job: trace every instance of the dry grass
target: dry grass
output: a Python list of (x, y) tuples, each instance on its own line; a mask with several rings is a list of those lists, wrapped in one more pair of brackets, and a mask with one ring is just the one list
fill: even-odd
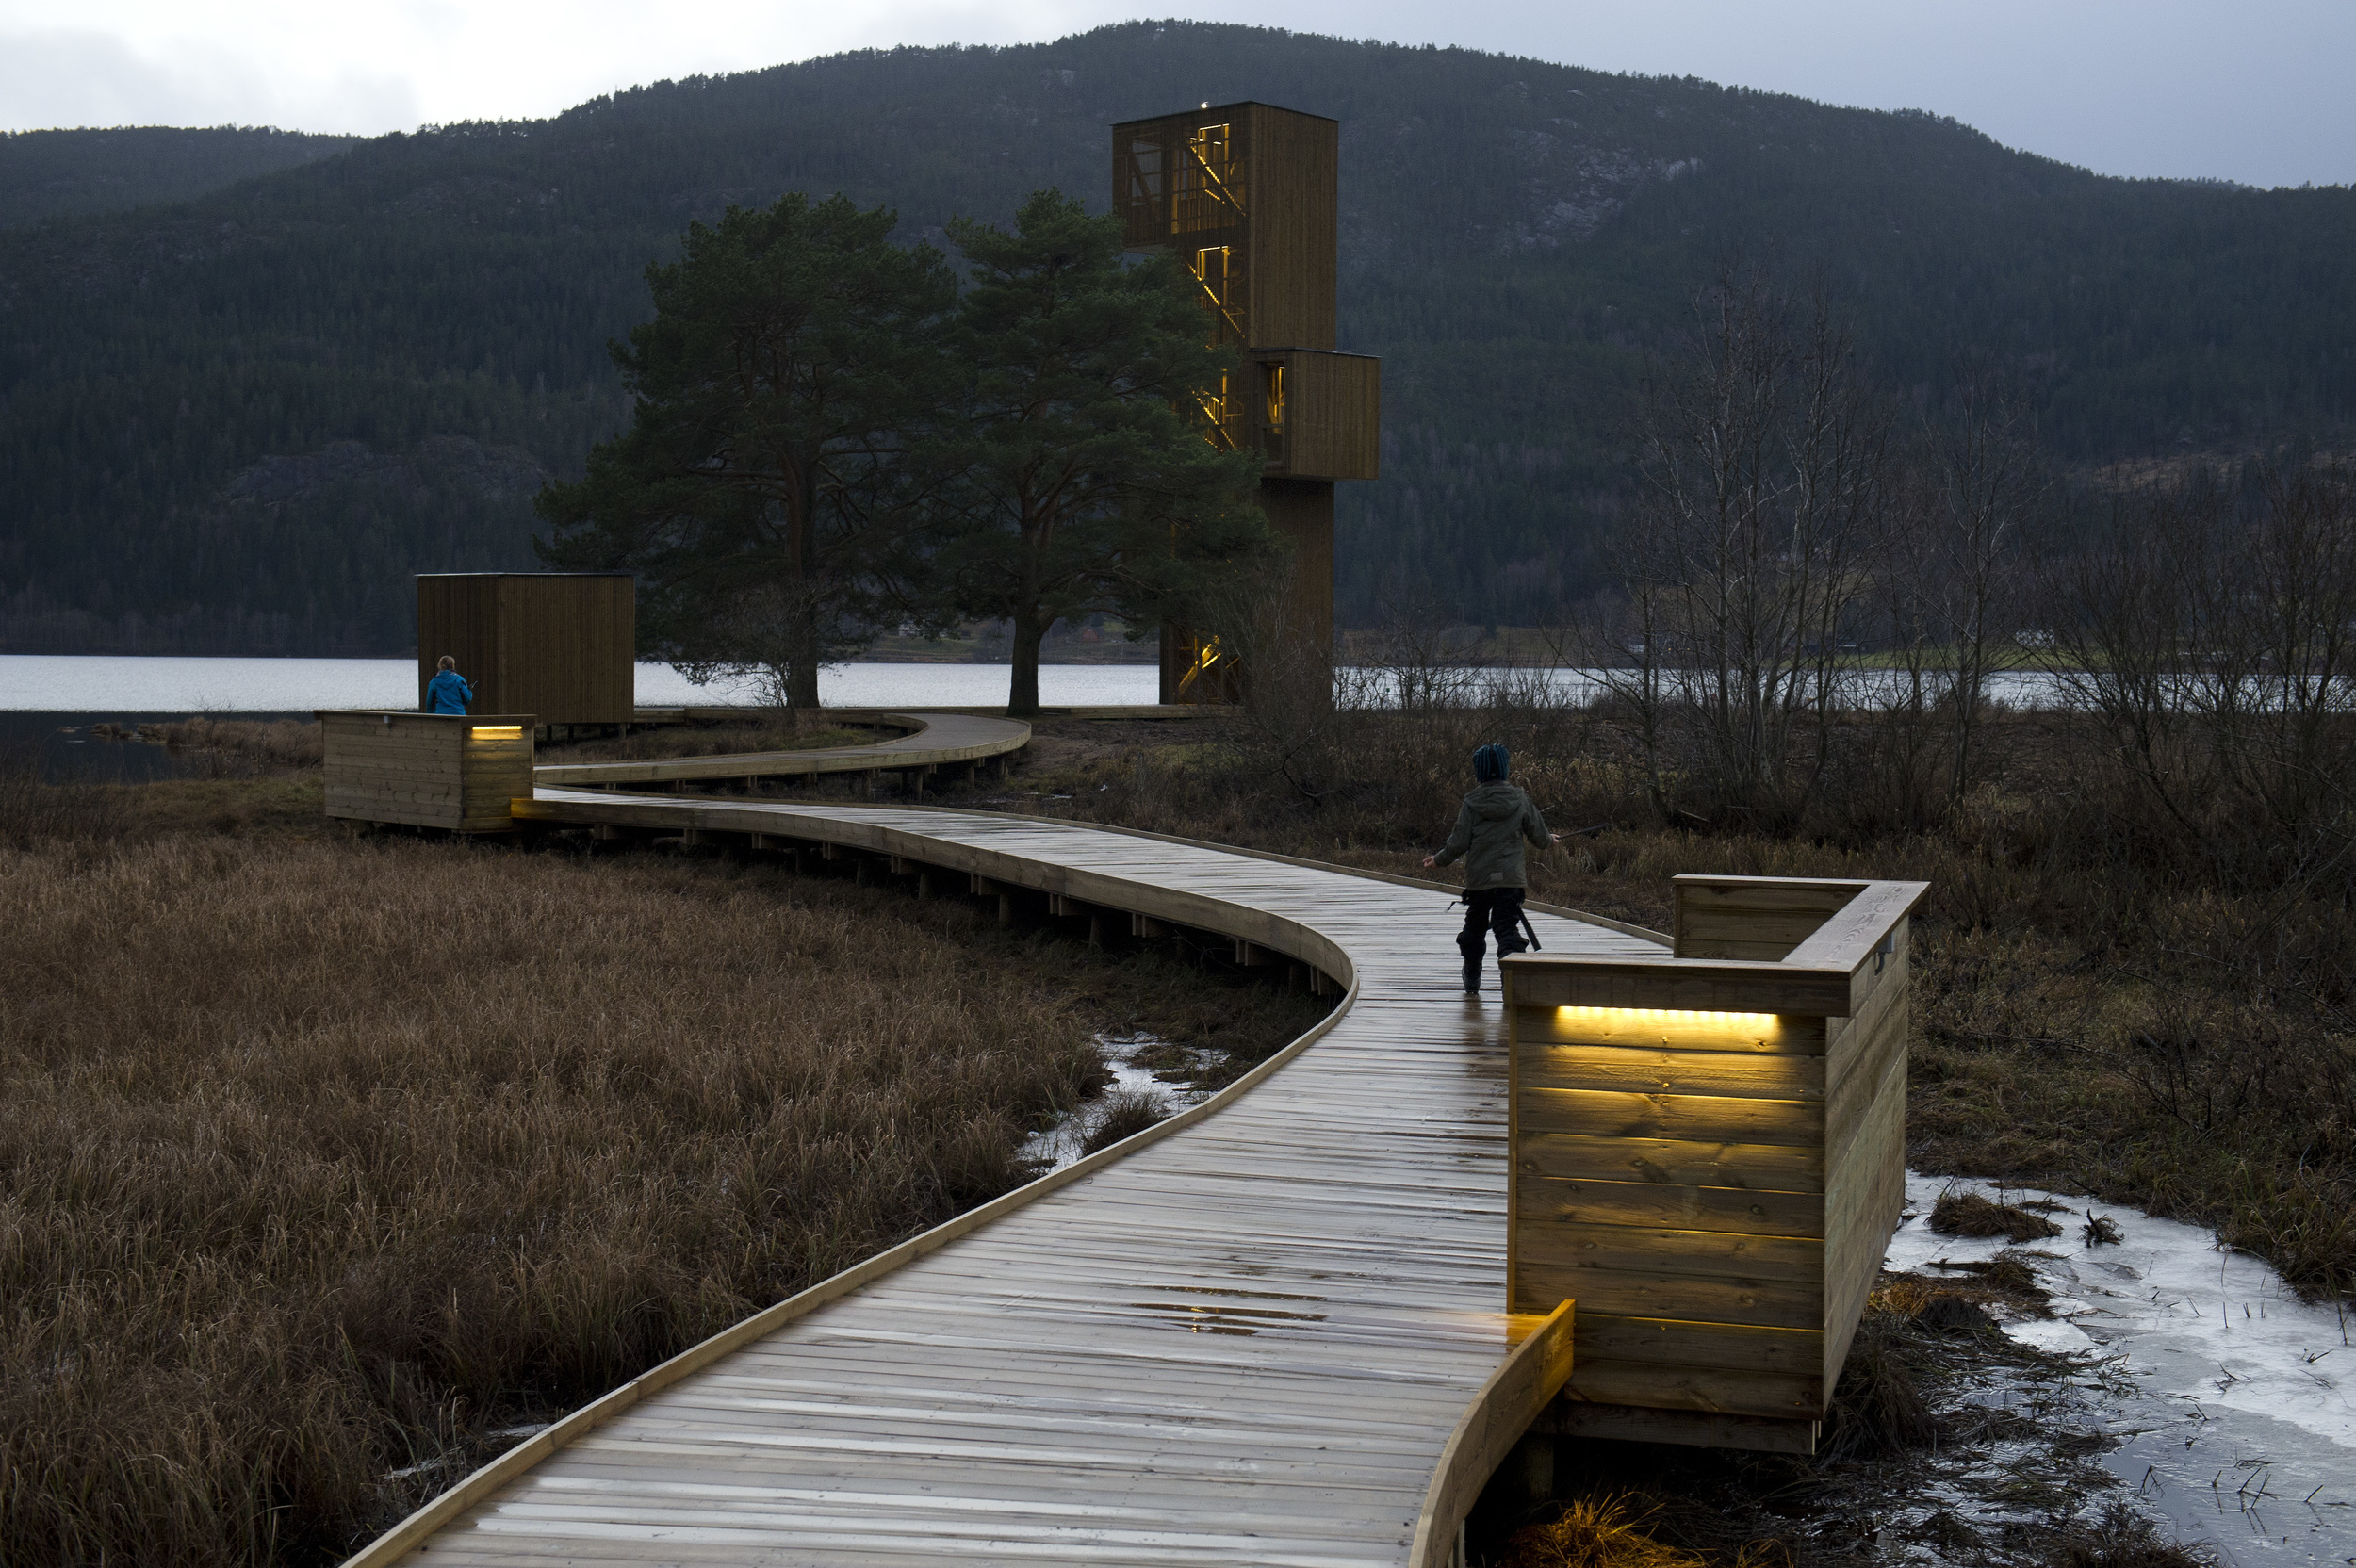
[[(251, 760), (283, 769), (315, 768), (323, 764), (324, 745), (322, 726), (317, 721), (278, 720), (270, 722), (196, 717), (184, 721), (137, 726), (138, 738), (161, 743), (176, 753), (209, 752)], [(103, 736), (111, 726), (96, 726), (93, 732)]]
[[(1251, 1051), (1299, 1031), (1296, 1004), (1227, 991), (1146, 962), (1072, 971), (1070, 953), (984, 932), (971, 911), (721, 862), (641, 855), (603, 861), (434, 842), (176, 836), (128, 847), (1, 851), (0, 1131), (0, 1561), (205, 1563), (326, 1562), (502, 1444), (489, 1433), (573, 1406), (751, 1311), (1020, 1182), (1019, 1139), (1102, 1075), (1090, 1031), (1144, 1024), (1184, 1037), (1252, 1019)], [(1208, 996), (1165, 1019), (1159, 1000), (1192, 984)]]
[(104, 791), (45, 783), (41, 777), (37, 748), (0, 753), (0, 849), (23, 848), (41, 843), (90, 843), (105, 841), (120, 831), (121, 820), (114, 799)]
[(1101, 1115), (1082, 1145), (1082, 1154), (1093, 1154), (1161, 1122), (1170, 1114), (1167, 1098), (1153, 1091), (1123, 1091), (1107, 1096)]
[(1572, 1500), (1555, 1520), (1523, 1528), (1512, 1539), (1502, 1568), (1710, 1568), (1705, 1557), (1662, 1544), (1644, 1532), (1644, 1526), (1657, 1510), (1626, 1494), (1608, 1494)]
[(2059, 1235), (2062, 1228), (2044, 1216), (2015, 1205), (1999, 1203), (1967, 1191), (1948, 1191), (1937, 1200), (1927, 1222), (1931, 1230), (1942, 1234), (1983, 1238), (2001, 1235), (2019, 1243)]

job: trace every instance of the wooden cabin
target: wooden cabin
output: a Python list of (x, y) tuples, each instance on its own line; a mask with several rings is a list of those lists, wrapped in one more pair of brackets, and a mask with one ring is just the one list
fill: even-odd
[(419, 708), (441, 656), (450, 655), (477, 695), (471, 708), (483, 713), (533, 713), (541, 726), (625, 725), (634, 717), (635, 578), (630, 573), (479, 573), (417, 576)]
[(325, 747), (325, 811), (328, 816), (378, 824), (398, 824), (469, 834), (514, 831), (511, 801), (533, 793), (534, 715), (449, 715), (396, 710), (319, 710)]
[(1511, 1043), (1508, 1311), (1540, 1315), (1577, 1301), (1576, 1368), (1540, 1429), (1573, 1434), (1809, 1453), (1904, 1200), (1909, 915), (1928, 888), (1924, 883), (1677, 876), (1673, 950), (1655, 959), (1520, 954), (1503, 962)]

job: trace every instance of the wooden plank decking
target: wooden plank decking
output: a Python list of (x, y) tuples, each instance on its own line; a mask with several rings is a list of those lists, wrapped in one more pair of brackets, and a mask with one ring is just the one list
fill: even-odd
[(888, 742), (841, 747), (641, 760), (543, 765), (534, 771), (538, 784), (548, 787), (594, 787), (674, 781), (712, 783), (723, 780), (918, 770), (977, 762), (1018, 750), (1029, 741), (1031, 727), (1019, 721), (960, 713), (893, 712), (876, 715), (889, 723), (906, 726), (911, 732)]
[[(1481, 1002), (1461, 995), (1448, 893), (1150, 836), (978, 812), (636, 797), (541, 788), (517, 812), (546, 820), (657, 825), (841, 844), (1232, 935), (1313, 964), (1350, 987), (1340, 1009), (1269, 1068), (1186, 1117), (1001, 1200), (777, 1308), (532, 1441), (353, 1560), (374, 1566), (426, 1545), (425, 1563), (1103, 1564), (1285, 1564), (1315, 1568), (1408, 1563), (1442, 1450), (1530, 1320), (1505, 1317), (1506, 1170), (1503, 1021), (1493, 966)], [(1539, 913), (1546, 950), (1648, 956), (1661, 948), (1646, 936)]]

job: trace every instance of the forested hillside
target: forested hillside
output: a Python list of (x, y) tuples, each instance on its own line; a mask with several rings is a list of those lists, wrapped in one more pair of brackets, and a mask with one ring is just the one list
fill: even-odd
[(1628, 396), (1696, 288), (1737, 254), (1838, 294), (1878, 376), (1934, 413), (1961, 355), (1991, 357), (2023, 381), (2053, 453), (2075, 464), (2341, 433), (2356, 415), (2356, 192), (2107, 179), (2004, 149), (1952, 121), (1841, 109), (1693, 81), (1620, 77), (1500, 57), (1175, 23), (1125, 24), (1037, 47), (869, 52), (732, 77), (663, 84), (586, 104), (553, 120), (390, 136), (170, 208), (57, 220), (0, 239), (0, 646), (16, 650), (400, 651), (410, 638), (409, 572), (531, 564), (529, 494), (542, 473), (568, 475), (626, 414), (604, 345), (646, 312), (641, 272), (691, 220), (798, 189), (896, 205), (905, 237), (933, 237), (957, 214), (1004, 221), (1025, 192), (1051, 184), (1106, 204), (1110, 123), (1197, 102), (1259, 98), (1342, 121), (1343, 348), (1385, 356), (1385, 478), (1342, 488), (1339, 590), (1344, 619), (1367, 618), (1385, 597), (1433, 596), (1469, 620), (1529, 622), (1592, 583), (1592, 531), (1624, 491)]
[(357, 137), (288, 133), (269, 127), (222, 127), (212, 128), (132, 127), (0, 133), (0, 228), (23, 227), (55, 218), (187, 201), (244, 179), (327, 157), (357, 142)]

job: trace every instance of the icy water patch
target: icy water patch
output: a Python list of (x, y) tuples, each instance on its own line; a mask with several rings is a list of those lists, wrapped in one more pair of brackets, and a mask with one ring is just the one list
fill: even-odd
[[(1164, 1115), (1173, 1114), (1208, 1099), (1208, 1093), (1188, 1083), (1207, 1065), (1194, 1059), (1197, 1054), (1144, 1032), (1126, 1035), (1098, 1034), (1095, 1037), (1113, 1082), (1094, 1098), (1063, 1114), (1053, 1126), (1030, 1135), (1020, 1153), (1043, 1176), (1081, 1159), (1090, 1136), (1122, 1100), (1149, 1097), (1161, 1102)], [(1150, 1055), (1159, 1066), (1145, 1066), (1137, 1059)], [(1184, 1066), (1171, 1065), (1185, 1057)]]
[[(2212, 1543), (2231, 1564), (2356, 1563), (2356, 1324), (2341, 1307), (2303, 1303), (2263, 1261), (2224, 1249), (2205, 1230), (2086, 1200), (1908, 1173), (1908, 1217), (1893, 1237), (1884, 1267), (1939, 1277), (1938, 1263), (1985, 1263), (2005, 1249), (2031, 1265), (2051, 1300), (2052, 1319), (2005, 1314), (2004, 1332), (2022, 1344), (2079, 1360), (2088, 1368), (2086, 1411), (2118, 1445), (2099, 1460), (2177, 1536)], [(1952, 1189), (2037, 1209), (2047, 1203), (2062, 1235), (2028, 1243), (1938, 1234), (1926, 1223), (1938, 1198)], [(2116, 1225), (2117, 1244), (2094, 1244), (2084, 1231), (2088, 1210)]]

